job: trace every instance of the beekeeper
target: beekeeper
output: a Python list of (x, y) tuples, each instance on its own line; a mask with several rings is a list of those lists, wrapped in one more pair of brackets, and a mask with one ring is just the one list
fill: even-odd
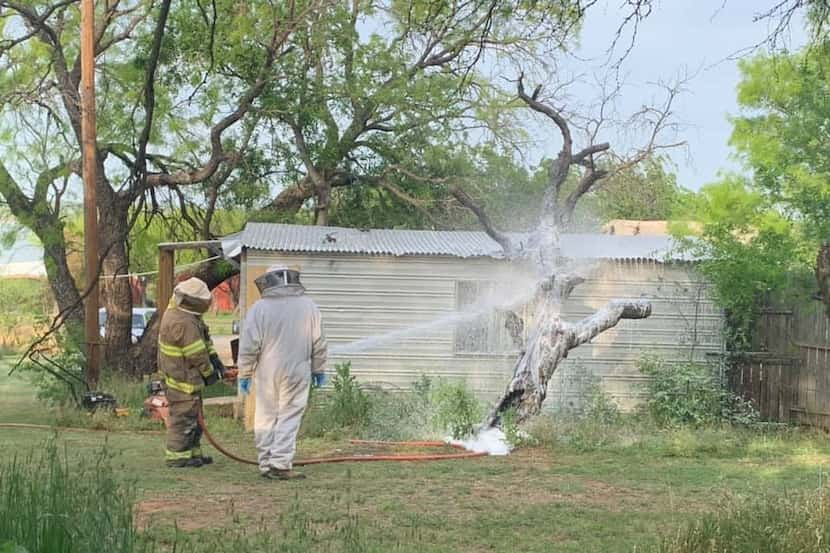
[(172, 301), (161, 320), (158, 339), (158, 368), (164, 377), (169, 413), (165, 459), (169, 467), (199, 467), (212, 462), (212, 458), (202, 455), (200, 444), (202, 432), (197, 421), (203, 387), (220, 379), (224, 369), (217, 356), (202, 316), (210, 308), (212, 296), (205, 282), (197, 278), (190, 278), (180, 283), (174, 288)]
[(310, 385), (320, 386), (324, 384), (327, 347), (322, 331), (320, 311), (314, 301), (305, 295), (305, 288), (301, 285), (299, 271), (283, 266), (274, 266), (255, 281), (262, 297), (252, 307), (245, 318), (240, 338), (238, 360), (240, 394), (249, 395), (253, 378), (255, 399), (254, 431), (260, 470), (263, 477), (276, 480), (302, 479), (304, 475), (291, 469), (296, 449), (296, 439), (307, 403)]

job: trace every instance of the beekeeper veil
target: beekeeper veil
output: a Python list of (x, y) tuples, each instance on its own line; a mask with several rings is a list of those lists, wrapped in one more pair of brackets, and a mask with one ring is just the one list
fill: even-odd
[(285, 265), (273, 265), (265, 273), (254, 281), (261, 295), (267, 290), (279, 287), (292, 286), (301, 286), (300, 277), (300, 272), (295, 268), (290, 268)]
[(199, 315), (204, 313), (209, 309), (212, 299), (211, 293), (206, 283), (200, 279), (194, 277), (183, 281), (176, 285), (173, 291), (173, 301), (175, 306), (184, 311)]

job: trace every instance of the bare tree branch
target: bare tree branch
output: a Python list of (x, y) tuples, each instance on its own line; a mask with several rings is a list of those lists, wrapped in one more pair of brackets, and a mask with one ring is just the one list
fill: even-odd
[(504, 252), (507, 257), (512, 257), (515, 252), (512, 242), (506, 234), (498, 230), (482, 207), (477, 204), (463, 189), (458, 186), (453, 186), (450, 191), (459, 203), (474, 213), (487, 234), (503, 248)]
[(143, 190), (146, 177), (146, 152), (151, 133), (155, 108), (155, 88), (156, 72), (170, 8), (171, 0), (162, 0), (158, 18), (154, 32), (152, 45), (147, 64), (144, 86), (144, 104), (145, 120), (137, 145), (138, 152), (134, 164), (134, 177), (138, 182), (138, 188)]

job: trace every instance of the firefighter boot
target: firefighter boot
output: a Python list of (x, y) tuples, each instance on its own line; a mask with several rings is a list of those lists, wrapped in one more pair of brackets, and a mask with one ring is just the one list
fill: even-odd
[(205, 464), (201, 458), (197, 457), (191, 457), (191, 458), (171, 460), (166, 461), (167, 467), (174, 468), (197, 468), (201, 467)]

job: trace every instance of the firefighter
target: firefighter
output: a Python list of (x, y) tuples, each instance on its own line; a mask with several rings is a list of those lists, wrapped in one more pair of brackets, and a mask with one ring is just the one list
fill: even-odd
[(274, 266), (255, 281), (261, 296), (246, 316), (240, 339), (238, 360), (240, 393), (247, 395), (251, 389), (251, 379), (255, 379), (255, 405), (254, 428), (260, 471), (263, 477), (274, 480), (304, 479), (304, 474), (291, 470), (296, 448), (296, 439), (308, 400), (311, 382), (320, 387), (325, 381), (324, 373), (327, 355), (327, 344), (322, 332), (320, 311), (312, 299), (306, 296), (299, 279), (299, 272), (283, 266)]
[(191, 278), (180, 283), (174, 288), (173, 297), (161, 320), (158, 343), (158, 367), (164, 378), (169, 409), (166, 450), (165, 455), (166, 464), (171, 467), (199, 467), (212, 463), (212, 458), (203, 455), (200, 447), (201, 431), (197, 419), (201, 404), (201, 391), (205, 384), (210, 384), (221, 379), (224, 368), (218, 358), (202, 316), (210, 307), (212, 296), (206, 284), (198, 278)]

